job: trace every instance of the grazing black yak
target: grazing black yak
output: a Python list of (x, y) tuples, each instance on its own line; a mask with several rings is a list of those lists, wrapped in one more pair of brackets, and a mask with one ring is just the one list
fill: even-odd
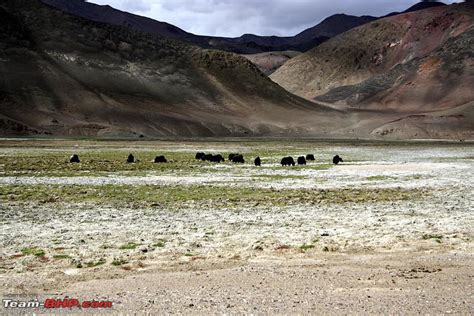
[(80, 160), (78, 155), (77, 154), (73, 154), (70, 158), (69, 162), (72, 163), (80, 163)]
[(340, 163), (338, 162), (343, 162), (343, 159), (338, 155), (337, 155), (333, 157), (333, 164), (334, 164), (336, 165)]
[(199, 160), (203, 160), (202, 159), (205, 155), (206, 154), (202, 152), (198, 152), (197, 154), (196, 152), (195, 159)]
[(214, 162), (221, 163), (219, 162), (224, 162), (225, 160), (222, 155), (218, 154), (216, 155), (208, 154), (204, 154), (206, 155), (202, 156), (201, 160), (205, 161)]
[(134, 163), (135, 161), (135, 160), (134, 156), (130, 153), (127, 158), (127, 163)]
[(261, 161), (260, 157), (256, 157), (254, 161), (255, 166), (261, 166)]
[(298, 157), (297, 161), (298, 165), (306, 165), (306, 160), (304, 156), (299, 156), (301, 157)]
[(213, 162), (218, 162), (216, 163), (224, 162), (225, 160), (222, 155), (218, 154), (216, 155), (211, 155), (210, 160), (208, 161)]
[(309, 161), (315, 161), (315, 158), (313, 154), (307, 154), (306, 156), (306, 160)]
[(232, 159), (232, 162), (235, 163), (243, 163), (241, 164), (245, 163), (245, 161), (243, 155), (237, 154), (239, 155), (235, 155)]
[(211, 161), (211, 159), (213, 155), (211, 154), (206, 154), (202, 156), (201, 160), (204, 161)]
[(295, 166), (295, 162), (293, 158), (291, 157), (284, 157), (281, 161), (281, 165), (284, 166)]
[(154, 163), (167, 163), (167, 158), (166, 160), (165, 156), (156, 156), (154, 160)]
[(231, 153), (230, 155), (229, 153), (228, 160), (232, 162), (234, 157), (240, 154), (236, 153)]

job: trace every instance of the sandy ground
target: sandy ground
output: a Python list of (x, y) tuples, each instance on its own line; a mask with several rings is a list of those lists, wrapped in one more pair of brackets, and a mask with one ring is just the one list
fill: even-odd
[[(473, 168), (474, 152), (472, 147), (432, 145), (421, 149), (409, 148), (345, 146), (337, 151), (355, 158), (342, 165), (325, 170), (306, 168), (278, 168), (274, 157), (264, 157), (269, 163), (263, 168), (230, 165), (204, 166), (194, 174), (153, 174), (138, 177), (115, 175), (95, 177), (0, 177), (0, 185), (17, 184), (26, 186), (36, 184), (85, 185), (192, 185), (206, 183), (216, 186), (238, 186), (305, 189), (374, 188), (426, 189), (430, 194), (419, 199), (384, 202), (295, 204), (286, 206), (248, 205), (215, 207), (211, 202), (189, 203), (179, 208), (155, 206), (136, 208), (132, 205), (117, 207), (64, 203), (55, 206), (21, 203), (0, 203), (1, 227), (0, 237), (1, 255), (0, 293), (5, 297), (14, 294), (62, 297), (66, 295), (83, 299), (109, 299), (115, 303), (115, 312), (186, 313), (332, 313), (445, 313), (474, 314), (474, 243)], [(18, 250), (33, 245), (46, 249), (47, 257), (23, 256)], [(137, 248), (124, 250), (118, 247), (129, 242), (137, 243)], [(53, 260), (52, 254), (68, 254), (68, 260)], [(87, 268), (87, 262), (97, 262), (102, 259), (107, 263)], [(113, 260), (123, 262), (117, 266), (112, 265)]]

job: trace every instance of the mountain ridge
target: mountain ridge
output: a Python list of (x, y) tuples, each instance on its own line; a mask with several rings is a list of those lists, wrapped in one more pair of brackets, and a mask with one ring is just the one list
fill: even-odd
[[(3, 134), (42, 134), (81, 136), (205, 136), (288, 134), (311, 131), (324, 134), (329, 131), (324, 122), (330, 118), (338, 120), (339, 112), (307, 101), (289, 93), (274, 83), (245, 58), (231, 53), (203, 49), (180, 42), (121, 27), (93, 21), (67, 14), (34, 0), (19, 0), (0, 4), (0, 16), (4, 22), (0, 27), (0, 115)], [(321, 124), (315, 129), (312, 125), (321, 118)]]
[[(103, 22), (116, 25), (126, 26), (150, 33), (180, 40), (197, 45), (203, 48), (212, 48), (242, 54), (252, 54), (264, 52), (297, 50), (304, 52), (345, 31), (372, 21), (379, 18), (370, 16), (356, 16), (340, 13), (329, 16), (316, 25), (300, 32), (294, 36), (281, 37), (277, 36), (262, 36), (251, 34), (245, 34), (234, 38), (197, 35), (187, 32), (171, 24), (115, 9), (107, 5), (99, 5), (81, 0), (42, 0), (47, 4), (63, 10), (69, 13), (99, 22)], [(422, 8), (414, 6), (410, 9), (414, 10), (423, 9), (437, 4), (425, 3)]]
[(474, 34), (474, 7), (466, 3), (447, 6), (439, 6), (424, 10), (387, 17), (348, 31), (290, 60), (271, 75), (272, 79), (289, 91), (298, 95), (321, 102), (338, 105), (342, 109), (356, 109), (405, 114), (405, 118), (395, 120), (384, 128), (380, 127), (377, 133), (382, 136), (401, 135), (410, 130), (416, 135), (449, 134), (446, 130), (456, 130), (461, 127), (469, 134), (474, 133), (474, 89), (474, 54), (472, 50)]

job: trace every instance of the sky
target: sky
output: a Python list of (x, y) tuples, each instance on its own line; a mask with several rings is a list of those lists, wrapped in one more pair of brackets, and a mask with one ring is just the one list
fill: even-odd
[[(412, 5), (417, 3), (417, 0), (292, 0), (89, 0), (89, 2), (100, 4), (107, 4), (115, 8), (169, 23), (179, 27), (184, 30), (195, 34), (216, 36), (235, 37), (248, 33), (262, 35), (292, 36), (304, 30), (317, 24), (330, 15), (338, 13), (344, 13), (358, 16), (363, 15), (381, 16), (396, 11), (403, 11)], [(452, 3), (457, 1), (448, 0), (443, 2)]]

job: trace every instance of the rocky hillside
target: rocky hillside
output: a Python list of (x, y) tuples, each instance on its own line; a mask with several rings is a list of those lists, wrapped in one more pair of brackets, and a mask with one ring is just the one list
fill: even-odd
[(300, 54), (300, 52), (294, 51), (277, 51), (273, 52), (268, 52), (256, 54), (242, 55), (244, 57), (248, 59), (258, 67), (261, 71), (267, 75), (270, 75), (290, 59)]
[(428, 138), (432, 137), (451, 138), (472, 138), (474, 134), (474, 54), (474, 8), (472, 2), (447, 6), (440, 6), (420, 11), (402, 14), (375, 21), (340, 35), (311, 50), (292, 59), (286, 63), (271, 76), (273, 80), (295, 94), (329, 104), (337, 105), (341, 109), (349, 111), (356, 109), (381, 113), (398, 113), (400, 117), (378, 127), (371, 133), (379, 136), (402, 138)]
[(179, 42), (122, 27), (92, 21), (70, 15), (35, 0), (17, 0), (0, 3), (0, 124), (2, 134), (38, 134), (100, 136), (149, 136), (172, 135), (187, 136), (268, 135), (308, 133), (323, 134), (330, 130), (328, 121), (339, 121), (339, 112), (312, 103), (288, 93), (270, 80), (245, 58), (229, 53), (201, 49)]
[(272, 81), (247, 59), (232, 53), (205, 49), (124, 26), (119, 26), (93, 21), (65, 13), (36, 0), (0, 1), (0, 129), (2, 135), (43, 135), (113, 137), (207, 136), (305, 136), (351, 138), (474, 138), (474, 114), (472, 98), (472, 72), (472, 13), (463, 5), (432, 9), (433, 13), (421, 15), (410, 13), (375, 22), (339, 36), (295, 60), (306, 60), (314, 54), (324, 54), (299, 69), (306, 75), (313, 75), (311, 70), (323, 69), (331, 75), (314, 76), (320, 83), (319, 90), (312, 91), (321, 101), (309, 100), (293, 95)]
[(332, 37), (348, 30), (376, 19), (375, 17), (365, 16), (359, 17), (342, 14), (336, 14), (324, 20), (319, 24), (291, 37), (265, 36), (246, 34), (236, 38), (202, 36), (189, 33), (175, 26), (169, 24), (115, 9), (107, 5), (98, 5), (81, 0), (43, 0), (43, 2), (69, 13), (89, 19), (114, 25), (125, 26), (138, 30), (191, 43), (204, 48), (210, 48), (243, 54), (252, 54), (264, 52), (293, 50), (300, 51), (307, 51)]
[(407, 112), (448, 108), (464, 104), (474, 100), (474, 55), (472, 50), (474, 34), (474, 9), (466, 3), (456, 5), (444, 6), (395, 16), (376, 21), (345, 33), (289, 61), (272, 76), (273, 80), (290, 91), (306, 98), (315, 98), (321, 101), (346, 105), (354, 107)]

